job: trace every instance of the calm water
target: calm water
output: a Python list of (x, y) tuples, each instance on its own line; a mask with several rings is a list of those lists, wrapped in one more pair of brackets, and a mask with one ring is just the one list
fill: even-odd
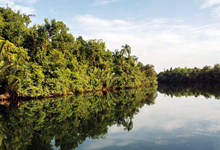
[(170, 87), (162, 86), (158, 88), (159, 92), (152, 88), (124, 91), (119, 91), (112, 93), (101, 93), (80, 95), (76, 97), (69, 97), (63, 98), (42, 100), (22, 103), (18, 106), (1, 107), (0, 136), (0, 149), (68, 149), (85, 150), (90, 149), (94, 150), (127, 149), (125, 150), (136, 149), (156, 149), (179, 150), (183, 149), (216, 150), (220, 150), (220, 104), (218, 87), (203, 86), (201, 90), (201, 86), (197, 87), (174, 86)]

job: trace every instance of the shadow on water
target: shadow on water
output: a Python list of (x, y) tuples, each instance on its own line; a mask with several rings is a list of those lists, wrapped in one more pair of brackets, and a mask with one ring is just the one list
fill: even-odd
[(115, 125), (124, 127), (124, 130), (130, 131), (133, 127), (133, 118), (145, 104), (149, 105), (153, 105), (157, 96), (157, 91), (155, 86), (150, 88), (144, 88), (111, 92), (90, 93), (73, 96), (58, 98), (54, 99), (36, 100), (21, 103), (19, 106), (0, 106), (0, 150), (17, 149), (31, 150), (37, 149), (44, 150), (53, 149), (52, 140), (55, 139), (55, 146), (67, 150), (74, 149), (84, 142), (86, 138), (97, 139), (105, 138), (105, 136), (108, 132), (109, 126)]
[(214, 96), (216, 100), (217, 98), (219, 101), (220, 97), (220, 84), (206, 84), (202, 83), (198, 84), (199, 83), (195, 84), (159, 84), (158, 87), (158, 91), (163, 94), (165, 94), (172, 97), (175, 96), (175, 97), (179, 97), (186, 96), (184, 97), (193, 96), (197, 97), (199, 96), (203, 96), (208, 99), (208, 98), (212, 98), (210, 97)]

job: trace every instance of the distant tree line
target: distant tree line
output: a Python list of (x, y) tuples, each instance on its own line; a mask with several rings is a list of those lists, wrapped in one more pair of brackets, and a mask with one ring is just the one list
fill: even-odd
[(219, 64), (215, 64), (214, 67), (206, 66), (205, 66), (201, 69), (200, 69), (196, 67), (192, 69), (193, 68), (174, 68), (176, 69), (170, 68), (170, 69), (159, 73), (157, 77), (158, 77), (158, 82), (161, 83), (220, 83), (220, 66)]
[(32, 97), (47, 96), (63, 94), (71, 94), (75, 92), (81, 92), (112, 88), (138, 87), (144, 85), (153, 85), (157, 84), (157, 75), (152, 64), (143, 65), (136, 56), (131, 56), (131, 47), (126, 44), (122, 46), (121, 50), (116, 50), (113, 52), (109, 50), (106, 50), (106, 44), (101, 40), (90, 40), (86, 41), (80, 36), (76, 39), (72, 34), (68, 33), (69, 29), (62, 21), (50, 20), (46, 18), (43, 23), (45, 24), (29, 26), (31, 22), (30, 15), (23, 14), (19, 11), (16, 12), (9, 8), (0, 7), (0, 12), (0, 89), (1, 93), (7, 93), (13, 97)]

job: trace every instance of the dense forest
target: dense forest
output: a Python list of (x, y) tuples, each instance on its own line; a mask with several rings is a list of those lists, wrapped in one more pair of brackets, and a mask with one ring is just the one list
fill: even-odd
[(1, 94), (6, 93), (12, 97), (34, 97), (72, 94), (76, 92), (94, 91), (104, 89), (139, 87), (145, 85), (153, 85), (157, 84), (157, 75), (152, 64), (143, 65), (136, 56), (131, 56), (131, 47), (126, 44), (122, 46), (120, 50), (111, 51), (106, 49), (105, 43), (101, 40), (85, 40), (80, 35), (77, 39), (70, 33), (68, 27), (61, 21), (45, 19), (42, 25), (34, 25), (30, 27), (31, 19), (32, 15), (23, 14), (19, 11), (14, 11), (8, 7), (7, 8), (1, 7), (0, 12), (0, 89)]
[(161, 83), (220, 83), (220, 66), (219, 64), (215, 64), (214, 67), (206, 66), (205, 66), (201, 69), (200, 69), (196, 67), (192, 69), (193, 68), (176, 68), (174, 69), (170, 68), (170, 70), (167, 70), (158, 74), (158, 82)]
[(157, 86), (153, 87), (125, 90), (120, 90), (112, 92), (99, 92), (80, 94), (76, 96), (67, 96), (54, 99), (34, 100), (20, 103), (19, 106), (15, 106), (11, 105), (7, 107), (2, 105), (0, 108), (0, 150), (18, 149), (27, 150), (43, 149), (53, 150), (51, 141), (54, 140), (56, 147), (62, 150), (71, 150), (77, 147), (84, 142), (87, 138), (94, 139), (98, 139), (105, 138), (105, 136), (108, 132), (109, 127), (113, 125), (122, 126), (126, 132), (132, 130), (133, 126), (133, 118), (145, 104), (149, 106), (155, 104), (155, 100), (157, 96)]

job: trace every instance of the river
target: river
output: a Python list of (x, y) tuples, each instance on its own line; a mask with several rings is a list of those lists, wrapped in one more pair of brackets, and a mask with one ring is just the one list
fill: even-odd
[(183, 150), (188, 149), (193, 150), (197, 149), (204, 150), (220, 150), (220, 103), (218, 95), (217, 88), (211, 89), (206, 94), (203, 90), (200, 94), (195, 89), (184, 88), (180, 91), (170, 91), (159, 88), (159, 92), (154, 88), (143, 88), (141, 89), (136, 89), (113, 92), (97, 93), (91, 93), (61, 98), (41, 100), (35, 100), (27, 102), (23, 102), (20, 106), (1, 106), (1, 112), (0, 149), (51, 149), (102, 150), (108, 150), (112, 149), (117, 150), (149, 149), (156, 150), (164, 149), (171, 150)]

